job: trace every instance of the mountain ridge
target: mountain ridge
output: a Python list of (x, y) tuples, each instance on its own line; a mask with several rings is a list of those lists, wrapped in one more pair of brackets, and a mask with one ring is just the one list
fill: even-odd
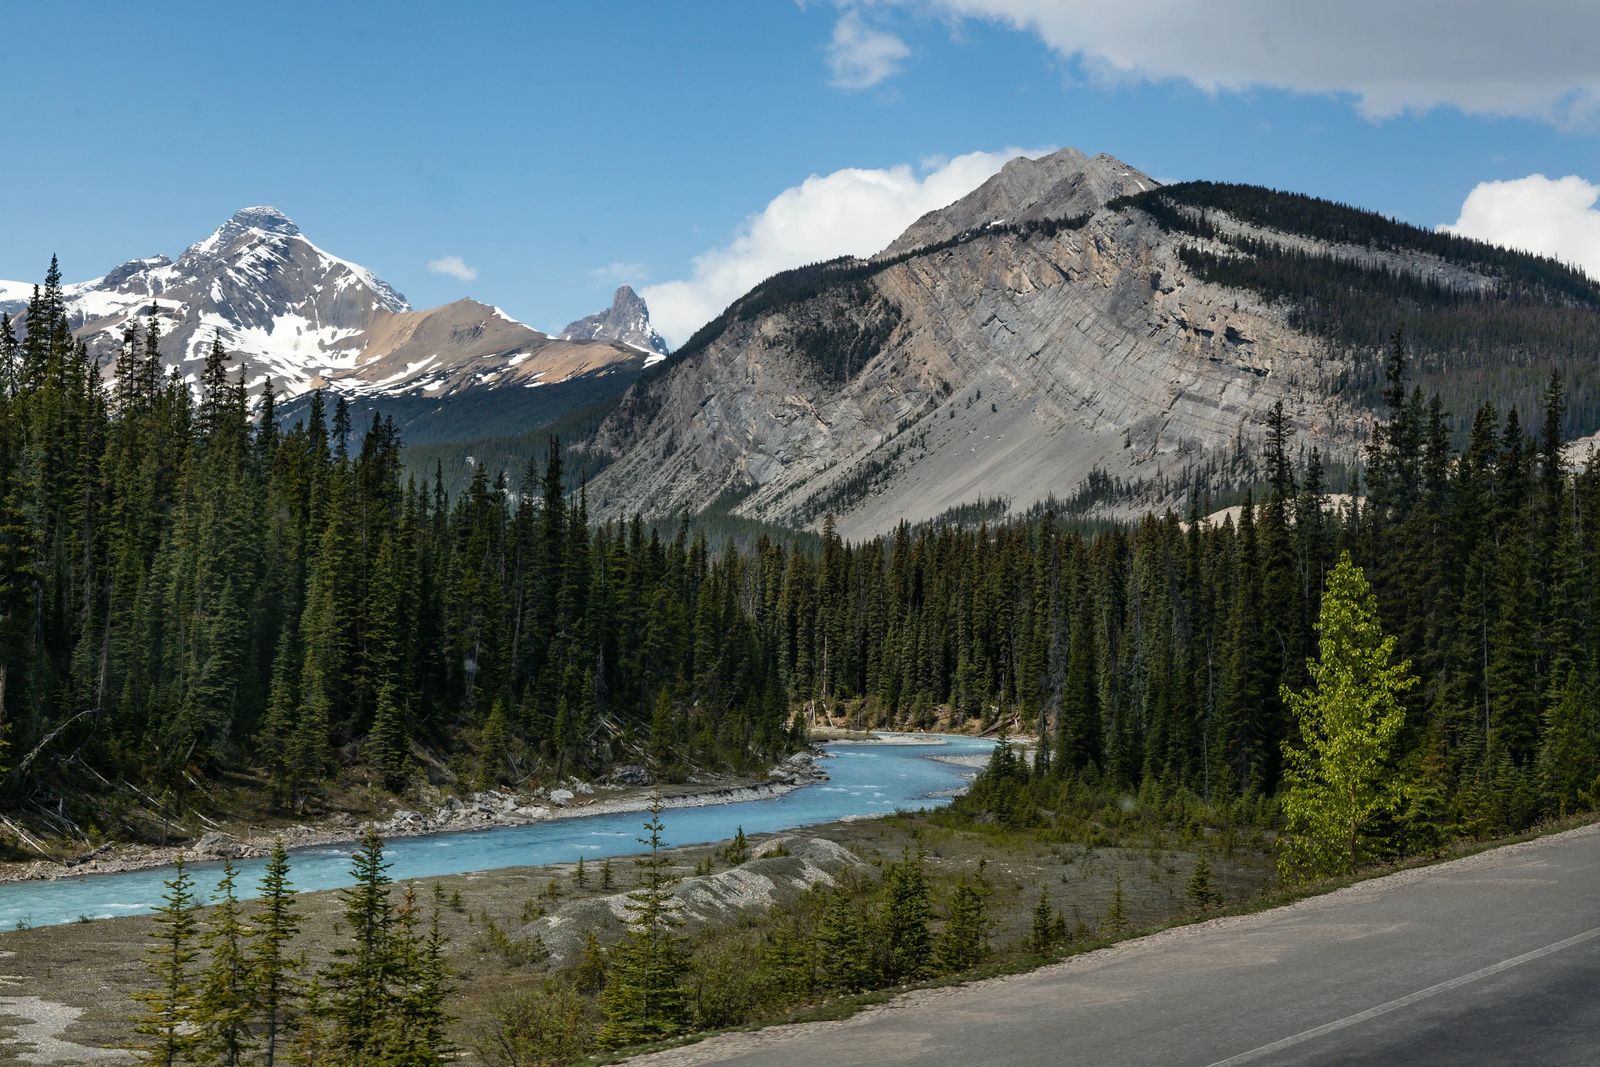
[[(613, 462), (589, 487), (599, 515), (669, 514), (732, 499), (736, 516), (813, 527), (832, 512), (842, 533), (861, 536), (999, 498), (1001, 515), (1077, 494), (1091, 480), (1142, 487), (1136, 507), (1178, 504), (1191, 489), (1251, 477), (1269, 409), (1283, 403), (1298, 447), (1354, 463), (1369, 433), (1387, 336), (1401, 326), (1419, 332), (1418, 372), (1432, 385), (1493, 374), (1492, 353), (1466, 336), (1527, 337), (1517, 364), (1569, 366), (1591, 392), (1582, 363), (1563, 349), (1563, 334), (1592, 335), (1598, 319), (1561, 296), (1561, 289), (1594, 290), (1593, 282), (1561, 276), (1546, 284), (1538, 258), (1444, 240), (1371, 214), (1253, 187), (1235, 194), (1206, 182), (1161, 186), (1115, 158), (1063, 150), (1040, 161), (1014, 162), (971, 195), (921, 219), (870, 261), (843, 260), (778, 275), (752, 290), (629, 392), (596, 437)], [(1346, 291), (1352, 325), (1342, 335), (1330, 304)], [(1285, 228), (1278, 209), (1317, 222), (1311, 235)], [(1522, 373), (1517, 395), (1538, 390)]]
[[(618, 396), (666, 347), (649, 323), (648, 309), (632, 290), (621, 292), (587, 336), (562, 338), (539, 331), (494, 306), (465, 298), (432, 308), (414, 309), (402, 294), (366, 267), (321, 249), (281, 210), (262, 205), (242, 208), (174, 259), (158, 254), (125, 261), (99, 277), (61, 287), (70, 325), (110, 380), (127, 329), (142, 334), (153, 320), (160, 330), (163, 363), (198, 391), (203, 363), (214, 341), (220, 342), (254, 394), (272, 386), (285, 418), (299, 417), (312, 390), (327, 390), (351, 402), (359, 433), (374, 414), (392, 418), (413, 443), (470, 440), (488, 433), (525, 434)], [(35, 286), (0, 282), (0, 308), (21, 320)]]

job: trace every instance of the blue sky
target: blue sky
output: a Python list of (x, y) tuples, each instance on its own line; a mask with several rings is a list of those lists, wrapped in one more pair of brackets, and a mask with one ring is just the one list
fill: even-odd
[[(678, 3), (588, 1), (568, 4), (294, 4), (31, 5), (9, 9), (0, 87), (13, 106), (8, 164), (1, 171), (0, 278), (32, 279), (56, 251), (69, 278), (91, 277), (132, 256), (178, 252), (246, 204), (277, 205), (324, 248), (372, 267), (421, 307), (470, 294), (547, 330), (604, 305), (618, 280), (643, 288), (675, 341), (747, 279), (821, 252), (869, 251), (942, 191), (960, 195), (1013, 150), (1071, 146), (1110, 153), (1163, 180), (1202, 177), (1256, 182), (1343, 199), (1429, 226), (1456, 222), (1469, 195), (1486, 181), (1467, 229), (1589, 263), (1600, 274), (1600, 217), (1584, 199), (1600, 175), (1600, 15), (1578, 0), (1519, 5), (1411, 0), (1413, 6), (1350, 0), (1334, 16), (1261, 0), (1129, 0), (1117, 5), (1061, 0), (720, 0)], [(476, 274), (468, 280), (428, 268), (450, 256)], [(1582, 182), (1519, 185), (1536, 174)], [(1184, 22), (1195, 6), (1210, 12), (1204, 25)]]

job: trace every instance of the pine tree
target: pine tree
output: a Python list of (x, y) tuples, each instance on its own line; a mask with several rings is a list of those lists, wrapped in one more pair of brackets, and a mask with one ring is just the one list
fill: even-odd
[(1597, 756), (1597, 744), (1600, 740), (1600, 726), (1592, 697), (1579, 680), (1575, 669), (1569, 669), (1562, 689), (1546, 711), (1544, 737), (1538, 760), (1538, 772), (1546, 803), (1560, 816), (1594, 803), (1600, 796), (1600, 760)]
[(986, 888), (964, 879), (954, 891), (945, 925), (941, 933), (935, 954), (936, 968), (945, 973), (959, 973), (970, 969), (980, 963), (987, 954), (989, 921), (987, 917)]
[(1129, 921), (1123, 884), (1119, 875), (1115, 880), (1112, 898), (1105, 921), (1105, 928), (1113, 934), (1121, 934), (1127, 930)]
[(256, 1015), (262, 1035), (262, 1057), (267, 1067), (273, 1067), (277, 1059), (279, 1038), (295, 1017), (301, 988), (300, 970), (287, 950), (299, 931), (300, 913), (294, 908), (295, 894), (289, 879), (290, 865), (283, 841), (280, 837), (275, 839), (260, 885), (260, 898), (250, 950), (252, 967), (251, 984), (255, 997)]
[(508, 763), (508, 745), (506, 716), (503, 704), (498, 698), (494, 703), (482, 729), (480, 741), (480, 766), (479, 781), (485, 788), (499, 785)]
[(1057, 943), (1054, 915), (1047, 890), (1041, 889), (1038, 900), (1032, 911), (1028, 948), (1033, 955), (1042, 957), (1049, 955)]
[(843, 892), (835, 892), (829, 900), (817, 929), (818, 962), (822, 987), (834, 993), (855, 993), (869, 988), (873, 977), (872, 957), (864, 924), (856, 903)]
[(389, 895), (391, 882), (382, 839), (369, 825), (352, 860), (352, 887), (339, 892), (350, 943), (334, 950), (334, 960), (324, 972), (330, 996), (328, 1012), (335, 1025), (334, 1040), (349, 1064), (362, 1065), (373, 1063), (381, 1026), (391, 1011), (394, 979), (393, 908)]
[(147, 1039), (140, 1047), (146, 1063), (168, 1067), (185, 1063), (201, 1047), (196, 1026), (199, 1021), (194, 966), (196, 957), (197, 907), (192, 880), (180, 856), (175, 862), (172, 878), (166, 882), (162, 905), (156, 911), (155, 927), (145, 965), (154, 987), (134, 993), (134, 999), (144, 1007), (135, 1020), (134, 1031)]
[[(329, 1064), (351, 1061), (341, 1059), (343, 1052), (326, 1020), (330, 1011), (320, 982), (312, 981), (305, 984), (303, 1001), (300, 1010), (291, 1018), (292, 1036), (284, 1061), (292, 1067), (325, 1067)], [(296, 968), (302, 973), (308, 972), (308, 964), (302, 956)]]
[(436, 1067), (454, 1055), (447, 1034), (449, 1017), (443, 1006), (450, 991), (448, 968), (445, 964), (437, 901), (424, 929), (414, 885), (408, 885), (394, 913), (389, 938), (390, 993), (374, 1028), (368, 1051), (372, 1061), (390, 1067)]
[(1347, 872), (1363, 859), (1368, 828), (1389, 800), (1386, 778), (1393, 742), (1405, 719), (1399, 696), (1417, 683), (1406, 661), (1394, 662), (1395, 638), (1385, 636), (1378, 618), (1376, 601), (1366, 578), (1345, 552), (1330, 575), (1318, 624), (1319, 660), (1308, 665), (1313, 687), (1297, 694), (1284, 686), (1283, 698), (1297, 720), (1299, 739), (1285, 744), (1286, 792), (1283, 802), (1287, 824), (1278, 866), (1285, 879), (1308, 879)]
[(396, 701), (393, 686), (385, 685), (379, 692), (372, 727), (368, 734), (366, 755), (369, 765), (385, 789), (398, 792), (405, 788), (410, 766), (410, 754), (401, 713)]
[(1202, 850), (1198, 853), (1192, 872), (1185, 889), (1185, 896), (1192, 908), (1200, 912), (1207, 912), (1221, 903), (1221, 898), (1213, 884), (1210, 866), (1206, 852)]
[(596, 995), (605, 987), (608, 962), (606, 952), (595, 933), (592, 929), (586, 931), (583, 948), (578, 960), (572, 971), (572, 984), (577, 991), (586, 995)]
[(737, 866), (745, 862), (750, 856), (749, 845), (741, 825), (737, 827), (735, 836), (725, 851), (725, 858), (730, 866)]
[(881, 952), (879, 971), (885, 983), (895, 984), (927, 977), (933, 963), (933, 941), (930, 929), (931, 908), (930, 895), (921, 854), (912, 855), (908, 852), (888, 869), (882, 892), (878, 936)]
[(596, 1037), (603, 1048), (619, 1048), (671, 1036), (684, 1028), (688, 1020), (687, 1004), (680, 983), (688, 965), (675, 930), (680, 923), (676, 913), (677, 905), (670, 892), (669, 862), (663, 854), (662, 798), (657, 794), (652, 800), (642, 842), (650, 851), (635, 861), (641, 879), (638, 888), (628, 894), (628, 929), (622, 941), (611, 953), (609, 975), (599, 1003), (606, 1020)]
[(197, 1037), (203, 1057), (224, 1067), (240, 1067), (254, 1042), (250, 1027), (256, 996), (247, 948), (254, 932), (244, 924), (234, 887), (236, 872), (231, 862), (225, 860), (217, 891), (217, 901), (207, 919), (201, 941), (208, 958), (200, 977), (197, 1001)]

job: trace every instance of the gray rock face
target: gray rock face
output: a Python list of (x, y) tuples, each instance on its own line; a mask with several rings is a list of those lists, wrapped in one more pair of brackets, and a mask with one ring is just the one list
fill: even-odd
[(611, 306), (606, 310), (568, 324), (558, 335), (563, 340), (597, 340), (618, 342), (657, 356), (666, 356), (669, 346), (651, 324), (646, 303), (630, 286), (624, 285), (616, 290)]
[[(589, 488), (590, 507), (606, 517), (695, 510), (726, 494), (740, 498), (735, 513), (791, 525), (814, 526), (832, 511), (844, 536), (869, 536), (985, 498), (1018, 511), (1050, 496), (1068, 497), (1094, 472), (1160, 485), (1213, 462), (1222, 469), (1258, 453), (1267, 411), (1282, 400), (1300, 442), (1341, 458), (1357, 449), (1371, 418), (1337, 395), (1344, 365), (1323, 341), (1293, 328), (1285, 307), (1194, 277), (1178, 256), (1184, 241), (1136, 207), (1109, 208), (1105, 200), (1156, 184), (1115, 159), (1064, 151), (1039, 161), (1015, 161), (966, 199), (918, 221), (885, 252), (920, 248), (954, 234), (972, 233), (966, 242), (903, 260), (860, 281), (731, 320), (721, 336), (630, 392), (601, 429), (599, 440), (616, 460)], [(844, 380), (822, 374), (806, 340), (821, 336), (834, 348), (854, 337), (884, 338)], [(1410, 254), (1394, 266), (1469, 287), (1492, 284), (1444, 261)], [(1092, 217), (1082, 228), (1021, 233), (985, 222), (1064, 218), (1087, 213)], [(1321, 246), (1324, 252), (1370, 259), (1368, 250)]]
[[(744, 864), (708, 875), (684, 878), (674, 883), (670, 891), (675, 912), (688, 930), (728, 924), (745, 915), (759, 914), (775, 906), (790, 906), (803, 893), (819, 885), (836, 886), (841, 874), (868, 866), (846, 848), (826, 839), (793, 834), (764, 842)], [(629, 896), (625, 893), (564, 903), (545, 916), (521, 927), (515, 935), (519, 940), (541, 943), (556, 964), (574, 960), (591, 930), (602, 944), (614, 944), (626, 930)]]
[(887, 257), (938, 242), (992, 224), (1017, 224), (1037, 219), (1058, 218), (1094, 212), (1112, 199), (1157, 188), (1161, 183), (1105, 153), (1091, 158), (1070, 147), (1036, 159), (1016, 157), (972, 193), (953, 204), (924, 214), (880, 254)]

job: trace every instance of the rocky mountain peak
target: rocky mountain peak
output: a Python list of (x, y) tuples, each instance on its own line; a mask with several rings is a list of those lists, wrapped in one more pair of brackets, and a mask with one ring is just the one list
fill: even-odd
[(252, 206), (240, 209), (231, 216), (228, 224), (242, 228), (252, 228), (270, 232), (296, 236), (301, 232), (298, 226), (282, 212), (272, 206)]
[(558, 335), (563, 340), (612, 340), (663, 358), (670, 348), (650, 322), (648, 307), (643, 299), (628, 285), (622, 285), (615, 291), (612, 303), (608, 309), (568, 324)]
[(1093, 213), (1114, 198), (1153, 189), (1161, 183), (1120, 160), (1104, 153), (1091, 157), (1070, 146), (1037, 158), (1017, 157), (971, 193), (952, 204), (923, 215), (880, 254), (890, 256), (948, 239), (986, 225), (1061, 218)]

